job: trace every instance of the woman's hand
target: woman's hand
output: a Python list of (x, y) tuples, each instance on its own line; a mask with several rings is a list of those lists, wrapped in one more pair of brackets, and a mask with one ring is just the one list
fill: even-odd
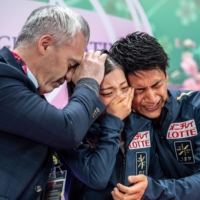
[(130, 88), (129, 88), (127, 92), (117, 96), (111, 101), (106, 110), (107, 113), (112, 114), (118, 117), (122, 120), (128, 116), (130, 114), (131, 110), (132, 101), (134, 92), (134, 89)]

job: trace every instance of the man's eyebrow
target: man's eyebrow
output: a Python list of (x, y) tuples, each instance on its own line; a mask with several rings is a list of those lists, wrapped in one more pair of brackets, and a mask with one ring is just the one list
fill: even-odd
[(150, 86), (151, 87), (153, 87), (159, 84), (162, 80), (158, 80), (157, 82)]
[[(162, 80), (158, 80), (157, 82), (150, 86), (151, 87), (153, 87), (159, 84)], [(140, 87), (142, 88), (139, 87), (134, 89), (137, 90), (144, 90), (148, 87)]]

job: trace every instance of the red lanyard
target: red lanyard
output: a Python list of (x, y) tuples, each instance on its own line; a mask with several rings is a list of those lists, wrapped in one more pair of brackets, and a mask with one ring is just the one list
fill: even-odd
[(15, 57), (22, 67), (23, 70), (26, 75), (27, 75), (27, 67), (25, 63), (20, 56), (16, 53), (12, 51), (11, 51), (14, 57)]

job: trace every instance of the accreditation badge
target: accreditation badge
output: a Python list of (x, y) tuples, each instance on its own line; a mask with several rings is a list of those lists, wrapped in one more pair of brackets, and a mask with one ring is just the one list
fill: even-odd
[(147, 153), (145, 152), (136, 152), (136, 175), (142, 174), (147, 175)]
[(60, 171), (58, 172), (54, 172), (50, 174), (44, 191), (43, 198), (41, 199), (46, 200), (62, 200), (64, 199), (64, 195), (65, 185), (66, 181), (67, 171)]
[(178, 141), (174, 142), (175, 150), (177, 159), (180, 163), (187, 164), (191, 164), (195, 163), (195, 161), (193, 151), (192, 145), (190, 140), (185, 140), (187, 141)]

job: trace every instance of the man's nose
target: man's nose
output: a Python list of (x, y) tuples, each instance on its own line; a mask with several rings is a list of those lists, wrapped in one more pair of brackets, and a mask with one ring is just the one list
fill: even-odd
[(153, 90), (154, 89), (148, 88), (146, 90), (145, 97), (145, 101), (149, 103), (155, 103), (156, 99), (156, 96)]
[(71, 81), (74, 73), (74, 70), (71, 70), (67, 72), (65, 76), (66, 81), (69, 82)]

